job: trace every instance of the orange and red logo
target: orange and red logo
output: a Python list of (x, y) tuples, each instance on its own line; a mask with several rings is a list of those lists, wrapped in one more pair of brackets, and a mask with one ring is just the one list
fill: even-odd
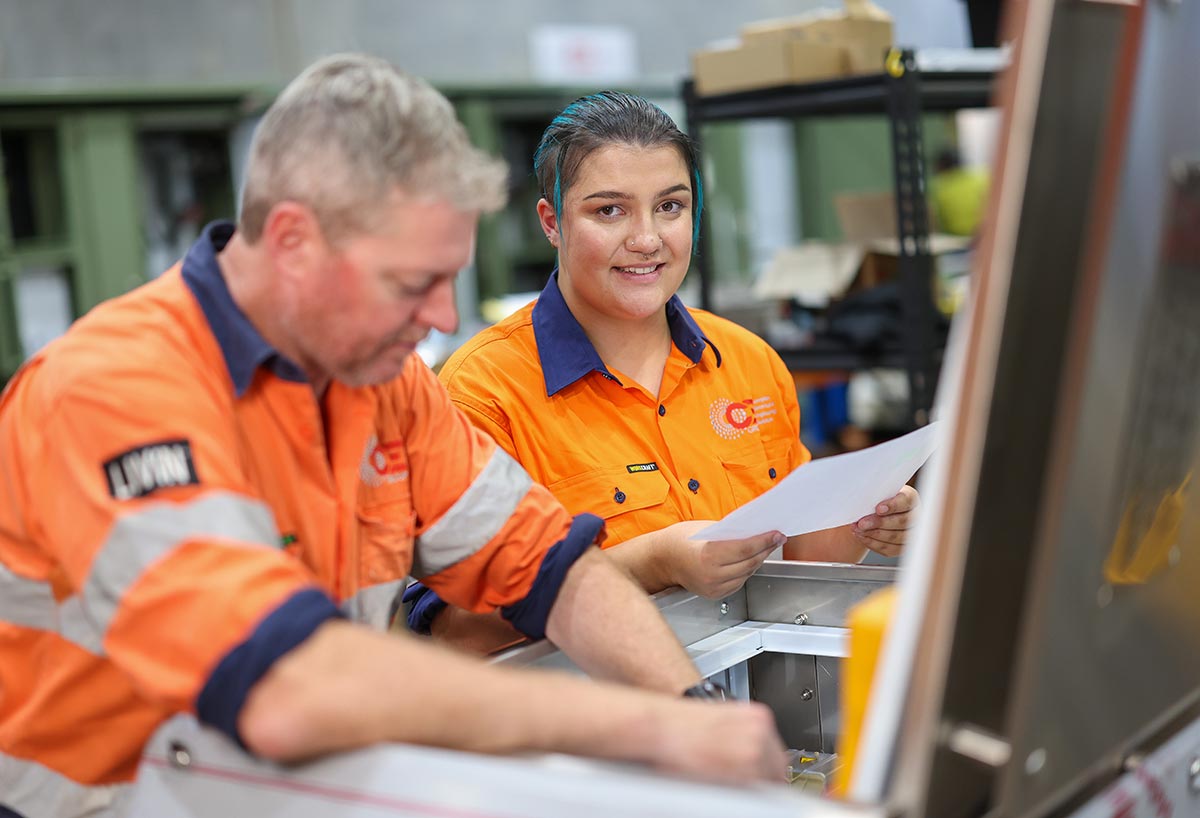
[(761, 426), (773, 421), (776, 411), (773, 400), (767, 396), (736, 401), (725, 398), (719, 398), (710, 405), (710, 420), (715, 432), (724, 439), (731, 440), (736, 439), (744, 434), (757, 432)]
[(403, 440), (380, 441), (372, 434), (366, 445), (360, 467), (360, 476), (365, 485), (376, 486), (403, 481), (408, 478), (408, 468)]

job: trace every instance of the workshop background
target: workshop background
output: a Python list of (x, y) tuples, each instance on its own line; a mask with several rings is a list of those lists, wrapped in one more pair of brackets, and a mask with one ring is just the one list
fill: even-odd
[[(0, 0), (0, 243), (0, 382), (87, 309), (160, 273), (179, 257), (208, 220), (235, 217), (240, 166), (257, 117), (276, 92), (302, 68), (321, 55), (348, 50), (372, 52), (430, 80), (450, 97), (476, 143), (507, 158), (512, 168), (510, 208), (481, 224), (476, 263), (459, 282), (461, 329), (454, 336), (431, 336), (420, 352), (434, 367), (472, 333), (529, 300), (542, 286), (555, 260), (537, 228), (530, 155), (552, 115), (577, 96), (610, 86), (643, 93), (702, 139), (706, 210), (702, 271), (695, 264), (681, 294), (687, 303), (723, 313), (767, 338), (785, 356), (802, 400), (805, 441), (817, 455), (854, 448), (924, 423), (931, 392), (949, 319), (962, 299), (974, 222), (955, 239), (941, 233), (938, 194), (950, 202), (984, 196), (996, 117), (984, 110), (994, 63), (970, 61), (994, 45), (995, 11), (969, 14), (964, 0), (746, 0), (742, 2), (614, 0), (601, 6), (540, 0), (415, 2), (284, 0), (186, 2), (155, 0)], [(732, 97), (780, 84), (754, 61), (727, 69), (747, 53), (737, 38), (748, 29), (824, 10), (831, 16), (886, 19), (888, 44), (950, 59), (949, 67), (983, 77), (972, 95), (913, 113), (921, 126), (921, 190), (926, 191), (935, 266), (929, 272), (934, 308), (918, 319), (900, 309), (896, 255), (878, 242), (895, 241), (895, 118), (884, 90), (864, 108), (810, 105), (844, 74), (874, 74), (865, 87), (884, 89), (884, 51), (876, 41), (858, 43), (875, 65), (853, 67), (828, 45), (804, 51), (834, 55), (838, 68), (787, 64), (786, 87), (805, 115), (704, 115), (704, 82), (724, 95), (738, 71)], [(703, 53), (725, 53), (696, 86), (701, 96), (687, 96)], [(937, 174), (956, 173), (953, 191)]]

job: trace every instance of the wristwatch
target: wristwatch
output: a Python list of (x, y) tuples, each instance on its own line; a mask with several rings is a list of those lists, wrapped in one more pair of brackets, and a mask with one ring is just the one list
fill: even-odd
[(725, 701), (728, 697), (725, 689), (721, 686), (708, 680), (704, 680), (699, 683), (684, 690), (682, 696), (705, 700), (720, 701)]

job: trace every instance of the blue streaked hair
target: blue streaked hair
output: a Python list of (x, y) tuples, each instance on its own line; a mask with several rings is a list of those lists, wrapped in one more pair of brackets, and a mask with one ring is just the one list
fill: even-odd
[(561, 225), (563, 196), (573, 181), (584, 159), (594, 151), (611, 144), (627, 145), (640, 148), (675, 147), (683, 159), (691, 177), (693, 200), (693, 254), (697, 251), (703, 201), (702, 187), (695, 148), (691, 140), (662, 109), (642, 97), (618, 91), (604, 91), (577, 99), (556, 116), (544, 132), (534, 155), (533, 165), (542, 196), (553, 205), (558, 220)]

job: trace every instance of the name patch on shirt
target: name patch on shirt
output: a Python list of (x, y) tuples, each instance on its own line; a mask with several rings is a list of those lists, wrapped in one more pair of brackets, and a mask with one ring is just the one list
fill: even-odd
[(111, 497), (119, 500), (128, 500), (143, 497), (159, 489), (199, 483), (189, 441), (181, 439), (152, 443), (125, 452), (105, 462), (103, 468)]
[(659, 468), (656, 462), (648, 462), (650, 463), (632, 464), (626, 465), (627, 472), (630, 473), (646, 472), (657, 471)]

